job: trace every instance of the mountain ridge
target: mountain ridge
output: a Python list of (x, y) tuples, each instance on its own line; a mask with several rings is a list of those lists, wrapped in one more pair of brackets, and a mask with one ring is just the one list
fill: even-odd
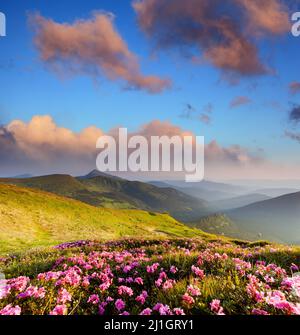
[(278, 197), (258, 202), (236, 209), (225, 212), (228, 217), (236, 223), (241, 228), (247, 231), (259, 233), (264, 239), (269, 239), (280, 242), (289, 243), (294, 243), (298, 244), (300, 241), (300, 192), (296, 192), (294, 193), (288, 194)]
[(84, 177), (73, 177), (69, 175), (59, 174), (29, 178), (30, 179), (14, 179), (8, 178), (0, 179), (0, 183), (12, 184), (27, 187), (35, 188), (75, 199), (89, 204), (94, 206), (108, 208), (139, 209), (157, 212), (167, 212), (178, 220), (189, 221), (206, 215), (211, 212), (206, 202), (190, 196), (173, 188), (168, 188), (162, 189), (152, 185), (138, 181), (130, 181), (101, 173), (100, 174), (93, 172)]

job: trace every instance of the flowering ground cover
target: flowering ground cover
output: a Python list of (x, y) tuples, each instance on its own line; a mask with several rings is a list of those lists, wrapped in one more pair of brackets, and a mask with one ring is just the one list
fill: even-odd
[(300, 315), (300, 274), (298, 273), (300, 264), (300, 249), (284, 246), (272, 245), (265, 242), (250, 243), (223, 239), (202, 239), (145, 240), (123, 240), (103, 243), (88, 241), (81, 241), (73, 243), (66, 243), (53, 248), (0, 258), (0, 267), (8, 279), (0, 284), (0, 315), (89, 315), (93, 314), (102, 315), (232, 315), (240, 314), (265, 315), (273, 314), (282, 315)]

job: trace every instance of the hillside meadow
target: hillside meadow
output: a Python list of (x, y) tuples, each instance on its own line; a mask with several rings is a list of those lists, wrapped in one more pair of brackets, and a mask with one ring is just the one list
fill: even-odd
[(139, 210), (127, 210), (99, 208), (74, 200), (38, 190), (10, 185), (0, 185), (0, 254), (24, 250), (35, 247), (50, 246), (64, 242), (85, 239), (112, 240), (127, 237), (161, 238), (176, 237), (194, 237), (203, 233), (199, 230), (185, 226), (168, 215)]
[(198, 229), (185, 226), (168, 215), (139, 210), (98, 208), (82, 202), (36, 189), (2, 184), (0, 188), (0, 270), (5, 276), (6, 280), (0, 280), (0, 315), (300, 315), (300, 248), (270, 243), (266, 241), (250, 242), (205, 233)]

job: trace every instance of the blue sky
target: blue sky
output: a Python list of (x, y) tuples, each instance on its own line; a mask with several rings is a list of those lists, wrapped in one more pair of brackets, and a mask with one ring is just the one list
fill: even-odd
[[(256, 41), (262, 60), (276, 70), (275, 74), (241, 78), (239, 83), (233, 85), (224, 79), (219, 69), (209, 64), (197, 65), (174, 50), (159, 50), (153, 57), (154, 43), (141, 31), (137, 21), (137, 16), (131, 5), (130, 1), (104, 0), (73, 1), (63, 0), (56, 2), (48, 0), (0, 1), (0, 11), (6, 14), (7, 22), (7, 37), (0, 39), (0, 123), (5, 125), (16, 119), (29, 122), (34, 115), (51, 115), (57, 124), (77, 132), (89, 126), (94, 125), (106, 131), (120, 125), (136, 130), (139, 126), (157, 119), (171, 123), (199, 135), (205, 135), (207, 143), (215, 139), (224, 147), (236, 144), (246, 147), (252, 150), (263, 149), (267, 158), (279, 162), (285, 159), (292, 163), (299, 164), (299, 143), (283, 136), (285, 131), (291, 127), (288, 121), (288, 113), (294, 104), (300, 104), (300, 95), (291, 95), (289, 91), (289, 83), (299, 81), (300, 38), (295, 38), (289, 33)], [(111, 12), (115, 15), (114, 24), (118, 32), (127, 43), (130, 51), (138, 56), (143, 74), (172, 78), (173, 88), (158, 94), (153, 94), (140, 90), (125, 91), (122, 85), (101, 76), (96, 84), (90, 77), (83, 75), (62, 80), (39, 59), (39, 53), (33, 42), (33, 32), (28, 23), (28, 15), (37, 11), (45, 18), (49, 18), (59, 23), (73, 23), (76, 19), (89, 20), (93, 11)], [(187, 119), (180, 117), (188, 103), (196, 109), (195, 115), (203, 112), (205, 106), (209, 104), (213, 106), (210, 124), (206, 124), (197, 119)], [(231, 101), (238, 96), (247, 96), (252, 102), (235, 108), (230, 108)]]

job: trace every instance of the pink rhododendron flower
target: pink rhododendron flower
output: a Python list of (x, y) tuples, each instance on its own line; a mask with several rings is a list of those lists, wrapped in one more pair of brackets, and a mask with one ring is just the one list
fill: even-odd
[(140, 277), (136, 278), (135, 278), (134, 282), (139, 285), (143, 285), (144, 283), (142, 278)]
[(157, 263), (152, 264), (154, 265), (148, 266), (146, 268), (147, 273), (152, 273), (156, 272), (160, 264), (158, 263)]
[(102, 283), (99, 287), (100, 291), (103, 291), (101, 292), (108, 290), (110, 288), (111, 284), (111, 283), (112, 282), (108, 281), (104, 283)]
[(233, 258), (233, 262), (235, 263), (235, 266), (237, 270), (240, 274), (241, 276), (245, 276), (246, 272), (252, 268), (252, 266), (250, 262), (245, 262), (245, 261), (238, 258)]
[(33, 286), (29, 286), (26, 290), (18, 295), (18, 298), (22, 299), (29, 298), (42, 299), (44, 298), (46, 293), (45, 288), (40, 288)]
[(98, 314), (100, 315), (104, 315), (105, 311), (105, 309), (108, 303), (106, 302), (102, 302), (98, 307)]
[(197, 286), (191, 285), (189, 285), (187, 289), (187, 293), (192, 296), (195, 297), (197, 297), (201, 295), (201, 291), (200, 290)]
[(165, 271), (161, 271), (159, 275), (159, 279), (164, 280), (166, 280), (168, 277), (166, 272)]
[(15, 315), (21, 315), (21, 308), (19, 306), (15, 306), (15, 307), (10, 304), (6, 306), (6, 307), (1, 310), (0, 311), (0, 315), (12, 316)]
[(51, 313), (50, 311), (50, 315), (67, 315), (67, 307), (64, 305), (57, 305)]
[(0, 282), (0, 300), (5, 298), (9, 296), (10, 292), (11, 291), (10, 286), (7, 285), (3, 283), (2, 282), (2, 286)]
[(201, 279), (203, 279), (205, 276), (204, 271), (200, 269), (200, 268), (193, 265), (191, 269), (194, 274)]
[(94, 294), (90, 296), (88, 300), (88, 304), (89, 303), (96, 305), (99, 303), (100, 299), (98, 295), (96, 294)]
[(189, 306), (190, 306), (194, 305), (195, 301), (193, 297), (192, 297), (187, 293), (185, 293), (182, 297), (182, 299), (183, 303)]
[(58, 292), (57, 303), (58, 305), (62, 305), (68, 302), (72, 301), (72, 297), (70, 293), (65, 289), (64, 288), (60, 288)]
[(103, 315), (105, 314), (105, 307), (104, 307), (101, 305), (99, 305), (98, 312), (98, 314), (102, 316)]
[(148, 295), (147, 291), (143, 291), (142, 294), (139, 295), (135, 300), (141, 304), (143, 305), (145, 302), (148, 296)]
[(165, 281), (162, 287), (165, 291), (170, 289), (173, 288), (173, 287), (175, 283), (175, 281), (173, 280), (169, 280)]
[(13, 290), (20, 292), (24, 291), (25, 290), (27, 286), (30, 281), (31, 280), (27, 277), (22, 276), (14, 279), (11, 279), (7, 281), (7, 285), (9, 285), (10, 289)]
[(179, 308), (174, 308), (173, 311), (174, 315), (185, 315), (185, 313), (183, 309)]
[(146, 315), (144, 316), (148, 315), (147, 316), (152, 314), (152, 310), (149, 308), (147, 308), (143, 310), (140, 314), (141, 315)]
[(135, 280), (131, 277), (130, 277), (126, 279), (126, 283), (128, 284), (132, 284), (134, 281)]
[(126, 286), (120, 286), (118, 289), (118, 294), (123, 296), (126, 295), (131, 296), (133, 295), (133, 291), (130, 287)]
[(119, 299), (115, 302), (115, 306), (118, 311), (122, 311), (125, 307), (126, 305), (124, 301), (120, 299)]
[(161, 279), (159, 279), (155, 281), (156, 288), (157, 286), (158, 288), (162, 286), (163, 280)]
[(106, 298), (106, 302), (109, 302), (107, 303), (112, 302), (115, 300), (113, 298), (109, 296), (109, 297)]
[(222, 305), (221, 307), (221, 303), (220, 300), (216, 299), (214, 299), (210, 304), (211, 311), (218, 315), (224, 315), (224, 311)]
[(123, 267), (123, 272), (127, 274), (129, 272), (133, 269), (132, 268), (130, 265), (127, 265)]
[(164, 305), (162, 303), (158, 303), (153, 307), (153, 311), (159, 311), (159, 309)]
[(83, 278), (82, 283), (81, 282), (82, 287), (86, 287), (85, 288), (89, 286), (90, 285), (89, 276), (88, 278), (87, 276)]
[(288, 277), (283, 280), (281, 284), (282, 288), (289, 291), (290, 293), (294, 295), (296, 299), (300, 299), (300, 276), (296, 275), (298, 276), (290, 277)]
[(300, 315), (300, 303), (296, 303), (293, 307), (292, 310), (292, 314), (296, 315)]
[(246, 291), (251, 298), (258, 303), (263, 302), (265, 297), (265, 293), (263, 291), (264, 288), (263, 285), (256, 276), (252, 275), (248, 275), (249, 283), (246, 288)]
[(178, 268), (174, 266), (171, 266), (170, 271), (172, 274), (176, 274), (178, 272)]
[(50, 271), (46, 273), (42, 273), (37, 276), (38, 280), (42, 281), (46, 281), (49, 282), (47, 281), (57, 280), (62, 274), (62, 272), (58, 271), (60, 272), (54, 272)]
[(269, 313), (261, 309), (253, 309), (252, 312), (253, 315), (269, 315)]
[(153, 311), (157, 311), (160, 315), (172, 315), (172, 313), (169, 306), (168, 305), (164, 305), (160, 303), (159, 303), (154, 306)]

